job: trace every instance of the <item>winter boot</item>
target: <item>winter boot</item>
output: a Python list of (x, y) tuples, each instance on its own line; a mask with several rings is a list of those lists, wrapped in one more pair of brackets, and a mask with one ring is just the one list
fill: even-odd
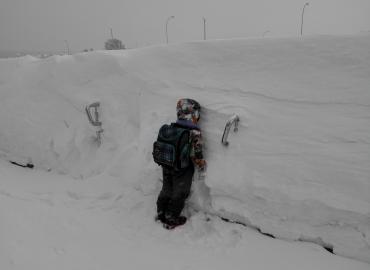
[(158, 221), (164, 223), (166, 220), (164, 212), (160, 211), (161, 212), (158, 212), (155, 218), (155, 221), (158, 222)]
[(163, 223), (164, 228), (171, 230), (172, 229), (176, 228), (178, 226), (184, 225), (186, 223), (187, 219), (185, 216), (180, 216), (176, 217), (170, 216), (171, 217), (166, 217), (165, 221)]

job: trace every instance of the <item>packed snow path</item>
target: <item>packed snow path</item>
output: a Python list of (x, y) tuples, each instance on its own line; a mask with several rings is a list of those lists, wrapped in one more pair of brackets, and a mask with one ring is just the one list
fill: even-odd
[[(203, 192), (194, 195), (191, 201), (193, 208), (246, 224), (279, 238), (314, 242), (332, 249), (335, 254), (370, 262), (370, 148), (370, 93), (368, 89), (370, 82), (370, 36), (360, 36), (233, 40), (189, 43), (113, 52), (96, 52), (71, 56), (57, 56), (43, 60), (27, 57), (0, 61), (0, 155), (2, 159), (34, 164), (36, 169), (65, 174), (86, 181), (104, 175), (122, 180), (122, 185), (139, 189), (146, 195), (158, 192), (160, 169), (152, 162), (151, 151), (152, 143), (161, 124), (174, 120), (176, 99), (183, 97), (191, 97), (199, 101), (205, 108), (201, 121), (205, 137), (208, 169)], [(88, 123), (84, 107), (96, 101), (100, 101), (104, 134), (100, 148), (94, 139), (95, 129)], [(239, 132), (230, 134), (228, 147), (222, 146), (220, 142), (225, 122), (234, 112), (240, 116)], [(154, 194), (152, 200), (145, 207), (151, 207), (155, 200)], [(105, 189), (114, 190), (109, 184)]]

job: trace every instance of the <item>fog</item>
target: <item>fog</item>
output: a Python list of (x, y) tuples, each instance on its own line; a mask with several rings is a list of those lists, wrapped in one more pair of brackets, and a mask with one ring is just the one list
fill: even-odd
[[(52, 0), (0, 0), (0, 50), (37, 51), (65, 51), (68, 44), (72, 52), (77, 52), (87, 48), (102, 49), (105, 41), (111, 37), (110, 28), (114, 37), (119, 39), (129, 48), (134, 48), (157, 44), (166, 43), (165, 24), (170, 15), (175, 17), (168, 21), (168, 38), (170, 43), (197, 40), (203, 39), (204, 17), (206, 24), (206, 33), (207, 39), (222, 39), (252, 37), (298, 36), (300, 33), (302, 12), (305, 1), (287, 0), (189, 0), (185, 1), (175, 0), (66, 0), (62, 1)], [(303, 35), (322, 34), (353, 34), (370, 31), (370, 0), (311, 0), (304, 10)]]

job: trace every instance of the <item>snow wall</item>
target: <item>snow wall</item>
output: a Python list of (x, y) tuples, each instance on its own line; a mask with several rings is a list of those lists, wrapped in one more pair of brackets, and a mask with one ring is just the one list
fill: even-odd
[[(175, 102), (182, 97), (190, 97), (199, 101), (204, 108), (200, 122), (204, 131), (205, 151), (208, 166), (206, 182), (194, 182), (195, 191), (190, 201), (193, 207), (243, 223), (280, 238), (292, 240), (312, 241), (331, 249), (337, 254), (364, 261), (370, 262), (370, 57), (370, 35), (340, 37), (320, 36), (301, 38), (273, 38), (195, 42), (112, 52), (99, 51), (69, 56), (56, 56), (42, 60), (30, 57), (0, 60), (0, 158), (22, 164), (33, 163), (36, 168), (55, 171), (83, 179), (99, 174), (107, 174), (121, 178), (123, 183), (133, 183), (145, 192), (158, 192), (158, 180), (161, 176), (160, 168), (152, 162), (152, 145), (161, 124), (175, 120)], [(103, 125), (102, 144), (98, 145), (94, 128), (88, 121), (84, 106), (100, 101), (100, 114)], [(240, 116), (239, 132), (230, 131), (228, 147), (220, 143), (226, 121), (233, 113)]]

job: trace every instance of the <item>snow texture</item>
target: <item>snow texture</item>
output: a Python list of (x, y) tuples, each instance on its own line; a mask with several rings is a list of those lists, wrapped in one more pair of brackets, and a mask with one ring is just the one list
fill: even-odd
[[(69, 56), (56, 56), (41, 60), (30, 57), (0, 60), (0, 158), (23, 164), (34, 164), (36, 169), (49, 171), (52, 184), (41, 183), (35, 187), (50, 186), (56, 191), (18, 188), (12, 193), (13, 175), (1, 175), (0, 198), (5, 203), (16, 199), (9, 212), (2, 205), (1, 220), (9, 220), (0, 233), (14, 235), (23, 233), (13, 241), (25, 241), (24, 248), (37, 239), (27, 228), (28, 223), (33, 229), (37, 223), (29, 213), (12, 227), (12, 223), (20, 218), (11, 212), (21, 213), (22, 201), (41, 201), (43, 206), (37, 209), (36, 218), (40, 218), (53, 207), (55, 220), (47, 220), (48, 235), (82, 232), (88, 223), (99, 223), (91, 231), (97, 238), (92, 241), (102, 244), (90, 254), (99, 254), (115, 235), (110, 233), (106, 239), (99, 234), (110, 226), (129, 226), (120, 230), (149, 237), (177, 243), (184, 241), (189, 248), (202, 237), (204, 245), (216, 246), (229, 237), (209, 237), (213, 229), (218, 234), (227, 232), (225, 226), (238, 226), (231, 234), (236, 238), (246, 238), (239, 225), (224, 224), (216, 215), (245, 225), (281, 239), (305, 241), (319, 244), (339, 255), (366, 262), (355, 266), (364, 270), (370, 262), (370, 94), (370, 35), (337, 37), (323, 36), (297, 38), (226, 40), (178, 44), (112, 52), (99, 51)], [(153, 162), (151, 154), (152, 145), (161, 124), (175, 120), (175, 102), (184, 96), (198, 100), (203, 107), (201, 125), (204, 132), (205, 150), (208, 166), (205, 181), (195, 181), (189, 210), (194, 216), (184, 228), (186, 234), (172, 238), (156, 231), (151, 234), (149, 225), (155, 226), (150, 216), (154, 215), (155, 199), (160, 187), (160, 168)], [(95, 128), (88, 122), (84, 107), (98, 100), (101, 105), (100, 113), (104, 131), (101, 146), (96, 141)], [(104, 209), (97, 215), (88, 215), (83, 211), (68, 212), (71, 220), (58, 219), (58, 209), (71, 206), (77, 201), (79, 207)], [(240, 119), (238, 132), (230, 131), (228, 147), (221, 144), (222, 133), (226, 122), (235, 113)], [(113, 257), (120, 249), (139, 250), (138, 245), (146, 245), (141, 237), (134, 247), (124, 245), (122, 239), (109, 246)], [(26, 251), (15, 248), (20, 243), (12, 242), (7, 261), (12, 264), (11, 256), (28, 256)], [(91, 184), (93, 196), (83, 189), (60, 191), (70, 185), (87, 187)], [(131, 222), (117, 220), (112, 224), (104, 219), (105, 215), (119, 219), (128, 218)], [(73, 222), (81, 215), (87, 215), (83, 225)], [(242, 239), (238, 251), (251, 249)], [(79, 245), (68, 250), (82, 256)], [(109, 215), (110, 211), (124, 212), (129, 216)], [(101, 265), (91, 269), (110, 269), (115, 268)], [(66, 248), (54, 250), (56, 254), (64, 253)], [(211, 215), (211, 225), (203, 218)], [(82, 179), (79, 185), (70, 179)], [(282, 264), (278, 269), (288, 269)]]

